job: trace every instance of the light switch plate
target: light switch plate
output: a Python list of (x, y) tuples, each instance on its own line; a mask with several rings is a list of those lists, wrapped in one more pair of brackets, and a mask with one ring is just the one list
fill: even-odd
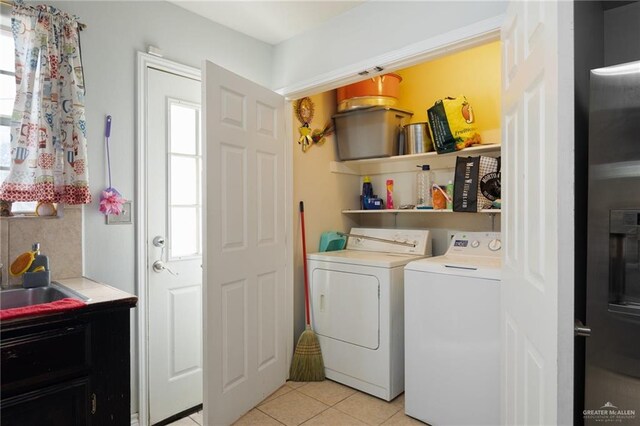
[(106, 215), (106, 225), (120, 225), (131, 224), (133, 223), (132, 218), (133, 218), (132, 203), (131, 201), (126, 201), (123, 205), (123, 209), (120, 215)]

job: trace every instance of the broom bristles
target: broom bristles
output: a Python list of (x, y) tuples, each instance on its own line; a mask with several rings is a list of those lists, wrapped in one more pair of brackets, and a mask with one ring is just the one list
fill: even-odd
[(298, 382), (319, 381), (323, 381), (325, 377), (324, 365), (319, 342), (317, 336), (308, 326), (307, 329), (300, 335), (293, 357), (290, 370), (290, 380)]

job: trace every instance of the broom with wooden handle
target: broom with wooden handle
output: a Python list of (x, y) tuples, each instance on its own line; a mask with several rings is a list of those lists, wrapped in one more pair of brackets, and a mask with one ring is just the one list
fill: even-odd
[(304, 211), (304, 205), (301, 200), (300, 205), (301, 231), (302, 235), (303, 262), (304, 276), (306, 327), (305, 331), (300, 336), (293, 357), (290, 370), (290, 380), (299, 382), (316, 381), (323, 381), (325, 377), (324, 365), (320, 345), (317, 337), (311, 327), (310, 316), (309, 287), (307, 269), (306, 244), (305, 234)]

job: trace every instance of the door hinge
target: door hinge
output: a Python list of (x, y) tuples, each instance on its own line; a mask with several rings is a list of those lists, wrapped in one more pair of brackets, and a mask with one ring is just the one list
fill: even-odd
[(91, 396), (91, 413), (92, 415), (96, 413), (97, 409), (97, 397), (95, 393), (92, 393)]

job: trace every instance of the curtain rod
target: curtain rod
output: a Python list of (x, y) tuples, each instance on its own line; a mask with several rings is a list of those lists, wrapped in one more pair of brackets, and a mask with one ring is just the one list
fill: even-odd
[[(10, 0), (0, 0), (0, 4), (12, 7), (14, 6), (14, 2)], [(87, 28), (86, 24), (79, 22), (78, 21), (78, 26), (80, 31), (81, 31)]]

